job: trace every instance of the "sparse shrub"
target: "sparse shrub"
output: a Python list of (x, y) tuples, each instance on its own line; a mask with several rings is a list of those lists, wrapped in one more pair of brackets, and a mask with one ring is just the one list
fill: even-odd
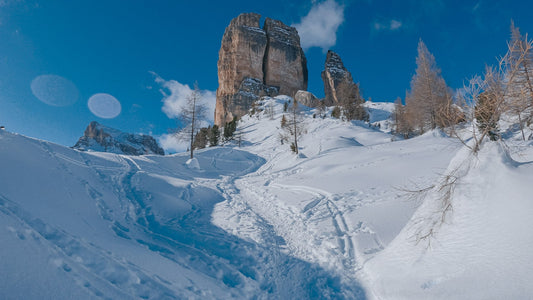
[(332, 117), (339, 119), (341, 116), (341, 110), (339, 106), (335, 106), (332, 111), (331, 114)]
[(296, 145), (293, 143), (295, 142), (291, 143), (290, 148), (292, 152), (297, 154), (298, 153)]
[(281, 121), (281, 127), (283, 128), (287, 126), (287, 119), (285, 115), (283, 115)]

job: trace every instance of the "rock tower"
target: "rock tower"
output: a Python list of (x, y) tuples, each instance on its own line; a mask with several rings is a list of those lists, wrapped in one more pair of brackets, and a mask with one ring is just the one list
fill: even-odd
[(297, 30), (293, 27), (288, 26), (279, 21), (267, 18), (261, 29), (260, 24), (261, 15), (253, 13), (244, 13), (232, 20), (224, 33), (219, 53), (218, 68), (218, 74), (219, 86), (217, 90), (215, 114), (215, 124), (221, 126), (230, 121), (235, 117), (239, 117), (247, 113), (253, 102), (263, 96), (275, 96), (279, 94), (284, 94), (293, 97), (298, 90), (306, 90), (308, 78), (306, 58), (300, 44), (300, 40)]

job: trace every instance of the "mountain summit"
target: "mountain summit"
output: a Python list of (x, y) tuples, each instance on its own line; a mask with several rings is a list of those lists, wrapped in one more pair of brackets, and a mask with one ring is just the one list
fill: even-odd
[(253, 102), (264, 96), (287, 95), (293, 97), (298, 90), (307, 90), (308, 77), (307, 62), (304, 52), (300, 44), (300, 39), (296, 28), (286, 25), (280, 21), (266, 18), (262, 29), (260, 25), (261, 15), (253, 13), (244, 13), (233, 19), (225, 30), (221, 44), (218, 63), (218, 77), (219, 85), (216, 96), (215, 124), (222, 126), (236, 117), (240, 117), (247, 114)]
[(138, 155), (153, 154), (164, 155), (164, 150), (161, 148), (153, 137), (148, 135), (127, 133), (102, 125), (95, 121), (94, 121), (89, 124), (84, 133), (84, 134), (72, 148), (84, 151), (88, 150), (130, 155)]

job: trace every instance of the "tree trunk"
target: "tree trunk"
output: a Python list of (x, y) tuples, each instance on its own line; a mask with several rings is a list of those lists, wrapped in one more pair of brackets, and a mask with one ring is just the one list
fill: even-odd
[(196, 95), (195, 95), (193, 100), (192, 115), (191, 129), (190, 148), (190, 159), (193, 159), (193, 153), (194, 149), (193, 145), (194, 139), (195, 119), (196, 105)]
[(299, 151), (298, 148), (298, 144), (297, 142), (298, 136), (297, 125), (298, 127), (297, 120), (297, 114), (296, 116), (297, 110), (296, 103), (295, 101), (295, 106), (293, 114), (293, 118), (294, 134), (294, 140), (295, 152), (297, 155)]

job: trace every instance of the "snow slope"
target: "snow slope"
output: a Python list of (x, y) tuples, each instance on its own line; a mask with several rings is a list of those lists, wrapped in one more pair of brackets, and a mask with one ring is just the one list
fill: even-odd
[[(533, 238), (528, 229), (533, 225), (528, 218), (532, 209), (527, 183), (532, 181), (533, 146), (528, 142), (512, 145), (511, 150), (490, 144), (475, 158), (469, 159), (462, 144), (437, 131), (408, 140), (392, 141), (387, 118), (393, 106), (367, 102), (373, 126), (358, 122), (347, 123), (331, 118), (312, 118), (314, 110), (304, 108), (306, 133), (299, 142), (300, 155), (291, 154), (288, 144), (281, 145), (279, 137), (283, 104), (289, 97), (263, 100), (263, 104), (274, 103), (275, 113), (272, 118), (262, 113), (244, 117), (237, 128), (242, 140), (240, 149), (235, 143), (199, 151), (193, 161), (188, 161), (188, 154), (137, 157), (97, 152), (82, 152), (0, 130), (0, 298), (153, 299), (255, 299), (497, 299), (504, 298), (527, 299), (533, 292), (530, 288)], [(430, 186), (459, 165), (462, 176), (454, 192), (453, 212), (437, 230), (430, 247), (413, 241), (413, 234), (430, 227), (440, 205), (433, 190), (425, 199), (411, 199), (404, 190)]]
[(243, 293), (234, 287), (247, 284), (257, 271), (250, 267), (248, 260), (255, 259), (256, 255), (248, 254), (255, 247), (230, 236), (208, 222), (213, 204), (224, 199), (217, 191), (197, 183), (194, 178), (210, 179), (223, 175), (235, 175), (251, 171), (262, 163), (261, 159), (253, 155), (230, 149), (216, 149), (211, 154), (199, 155), (200, 163), (211, 167), (206, 170), (194, 172), (185, 167), (186, 156), (176, 156), (165, 159), (159, 156), (129, 157), (106, 153), (94, 153), (80, 152), (49, 143), (3, 132), (0, 136), (0, 154), (2, 162), (0, 202), (2, 239), (2, 247), (0, 267), (0, 290), (7, 298), (99, 298), (128, 299), (132, 298), (237, 297)]
[[(389, 246), (367, 265), (368, 272), (372, 274), (376, 292), (383, 299), (529, 299), (533, 294), (532, 275), (533, 263), (533, 234), (530, 230), (533, 226), (531, 215), (533, 211), (533, 199), (529, 184), (533, 181), (533, 166), (532, 162), (518, 162), (511, 158), (505, 146), (498, 143), (488, 143), (475, 158), (466, 151), (459, 152), (451, 161), (448, 171), (461, 175), (453, 195), (453, 212), (446, 216), (445, 224), (434, 226), (436, 233), (432, 239), (420, 241), (417, 245), (414, 240), (421, 229), (425, 232), (430, 228), (435, 217), (440, 218), (441, 203), (433, 192), (416, 212), (408, 224)], [(398, 280), (397, 274), (402, 274), (402, 280)]]
[[(3, 131), (0, 135), (0, 153), (2, 169), (0, 176), (0, 238), (3, 246), (0, 250), (0, 291), (4, 298), (72, 298), (81, 299), (104, 298), (120, 299), (143, 298), (149, 299), (214, 298), (285, 298), (289, 295), (299, 298), (334, 297), (340, 292), (362, 293), (358, 286), (344, 286), (340, 279), (315, 264), (295, 258), (276, 249), (234, 236), (213, 225), (210, 221), (214, 204), (227, 199), (235, 188), (232, 183), (234, 179), (255, 170), (264, 163), (263, 159), (253, 154), (229, 148), (215, 148), (198, 152), (197, 158), (200, 169), (191, 169), (186, 165), (188, 155), (131, 157), (107, 153), (81, 152), (46, 142), (28, 138)], [(266, 238), (276, 239), (267, 223), (256, 230)]]

